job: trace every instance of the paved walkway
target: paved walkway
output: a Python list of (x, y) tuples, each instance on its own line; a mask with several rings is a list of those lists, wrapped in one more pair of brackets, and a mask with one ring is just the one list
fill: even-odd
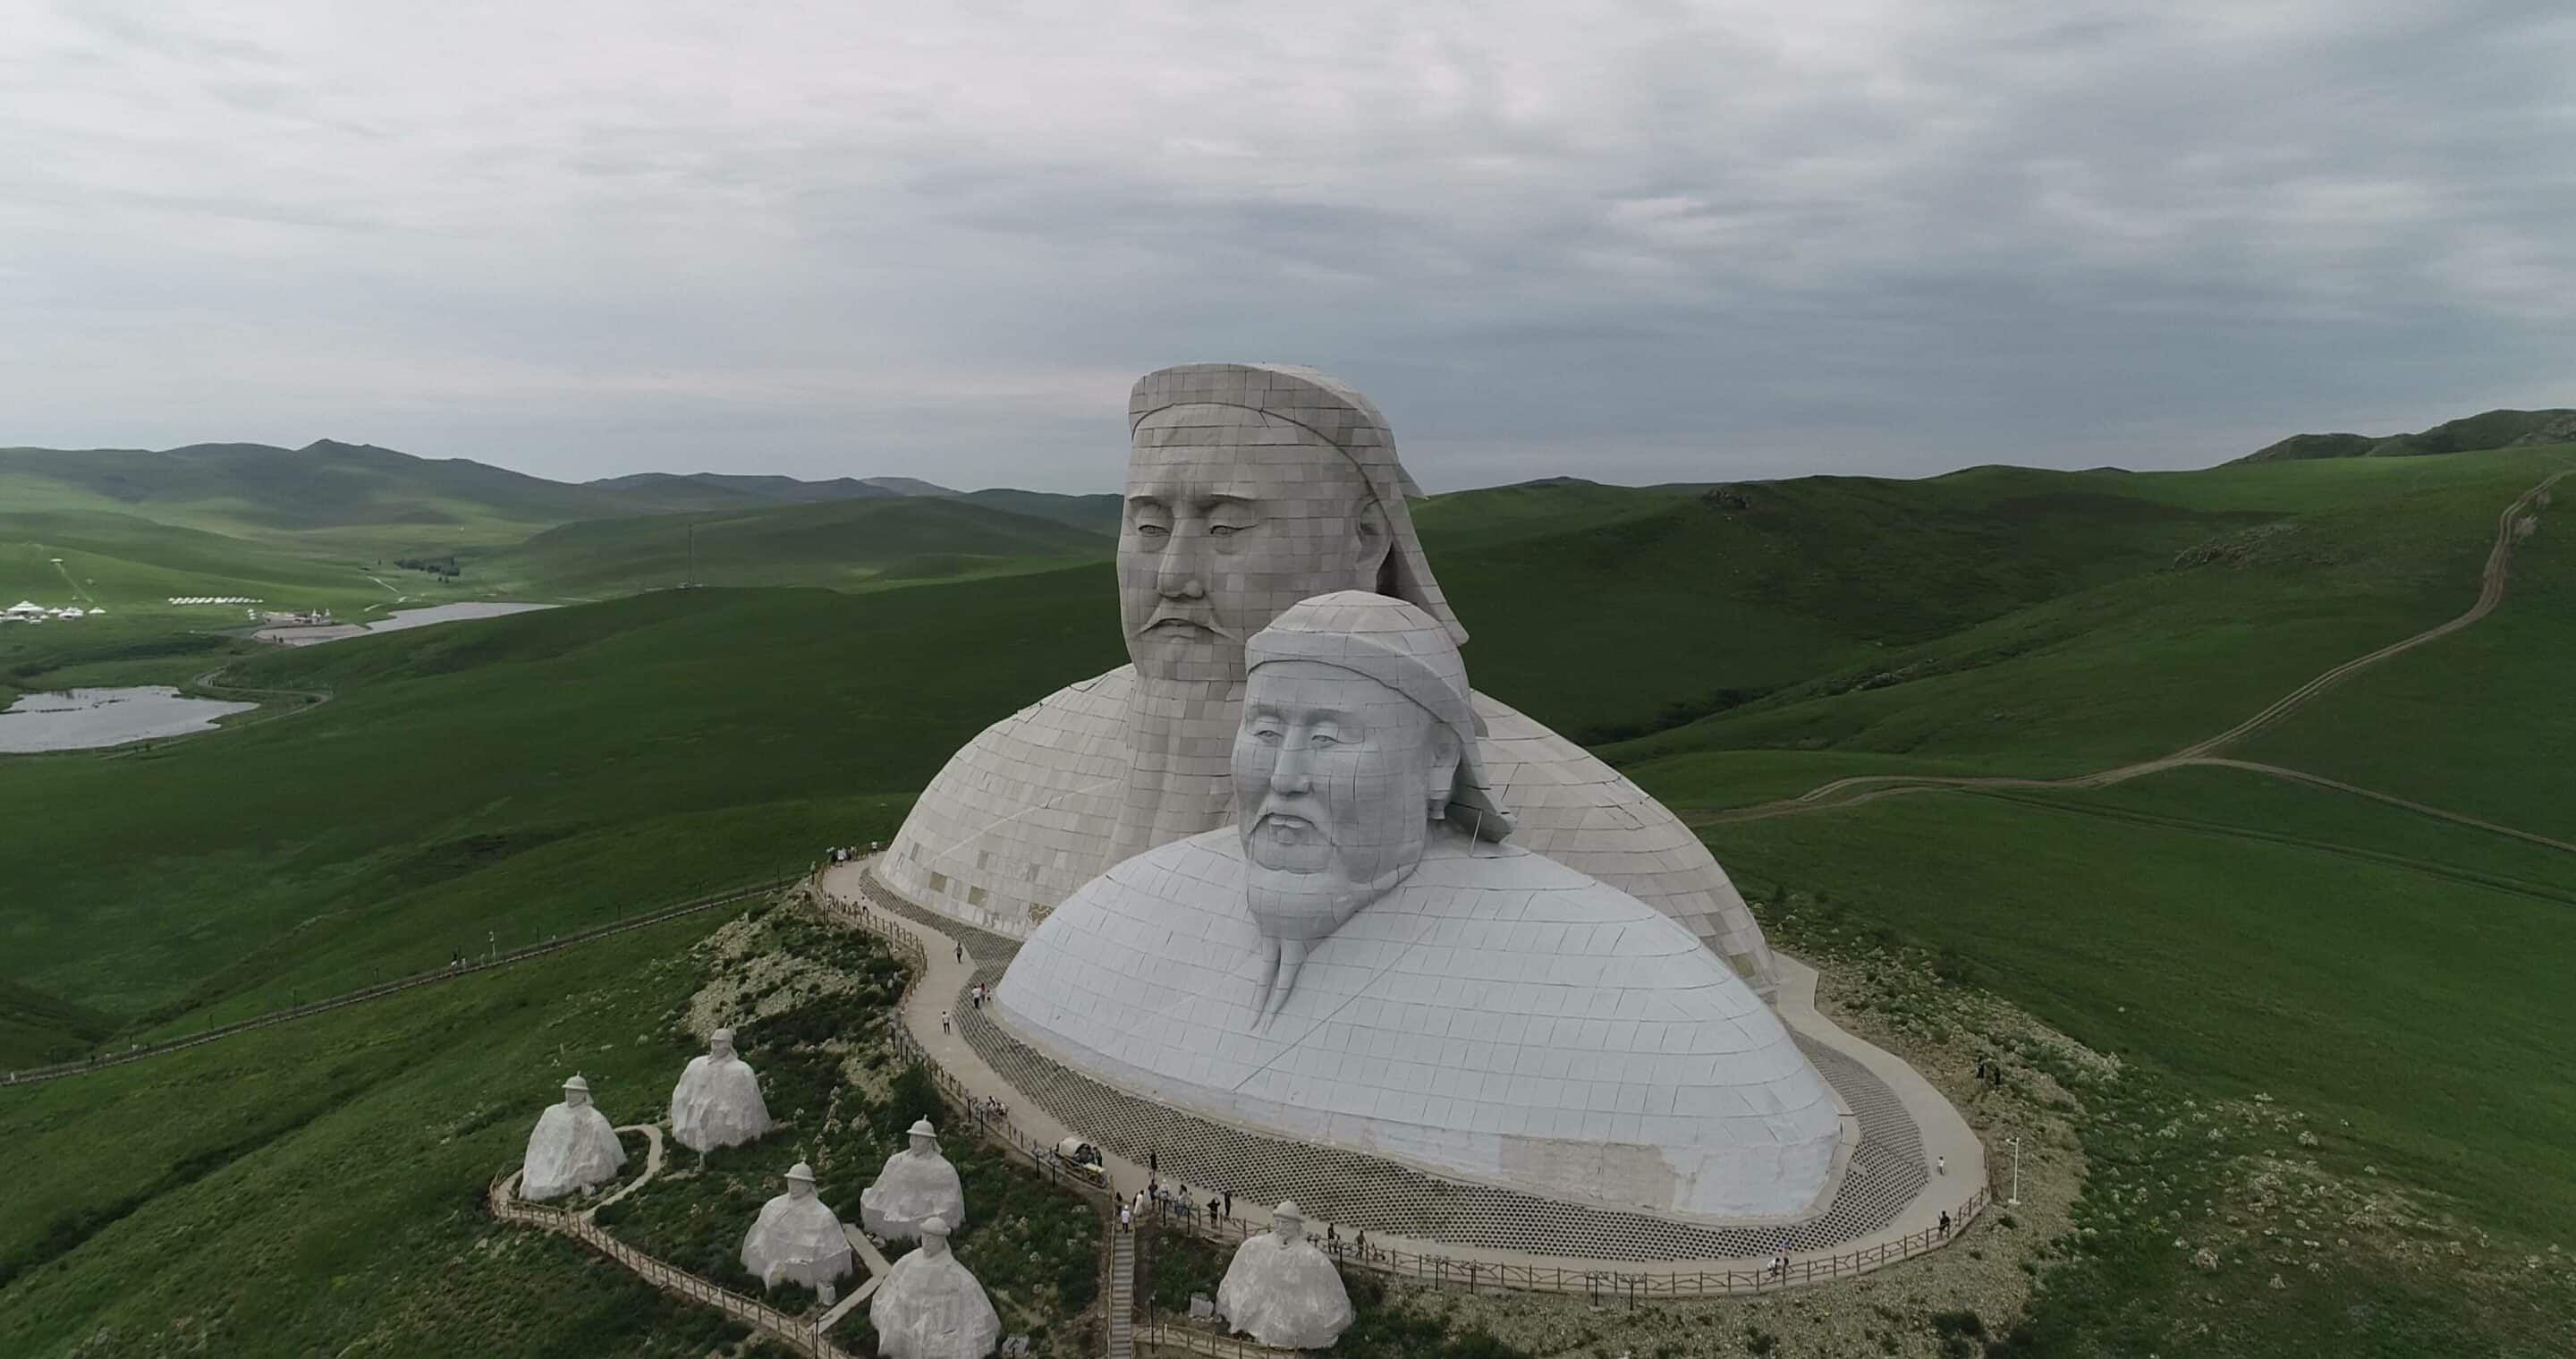
[[(1954, 1236), (1983, 1205), (1976, 1195), (1985, 1183), (1983, 1147), (1958, 1111), (1904, 1062), (1857, 1039), (1814, 1011), (1814, 971), (1790, 958), (1784, 965), (1778, 1008), (1793, 1032), (1868, 1070), (1900, 1102), (1920, 1131), (1923, 1186), (1882, 1228), (1824, 1247), (1799, 1246), (1798, 1250), (1858, 1254), (1884, 1250), (1890, 1259), (1921, 1247), (1902, 1244), (1935, 1229), (1945, 1210), (1953, 1216)], [(926, 950), (927, 971), (907, 997), (900, 1015), (928, 1055), (975, 1098), (999, 1098), (1025, 1132), (1048, 1144), (1077, 1133), (1096, 1144), (1097, 1131), (1069, 1127), (1058, 1115), (996, 1072), (954, 1022), (981, 964), (967, 942), (982, 933), (960, 925), (939, 926), (871, 904), (862, 887), (868, 864), (861, 862), (831, 867), (823, 876), (824, 890), (845, 909), (865, 909), (884, 926), (912, 937)], [(1768, 1264), (1770, 1251), (1723, 1258), (1640, 1260), (1555, 1255), (1422, 1238), (1372, 1227), (1369, 1240), (1374, 1251), (1436, 1255), (1454, 1262), (1574, 1271), (1613, 1269), (1626, 1276), (1758, 1272)], [(1112, 1190), (1127, 1199), (1147, 1184), (1146, 1166), (1103, 1147)], [(1249, 1232), (1268, 1229), (1266, 1205), (1238, 1201), (1234, 1211)], [(1936, 1156), (1948, 1159), (1946, 1174), (1931, 1174)], [(986, 950), (1007, 945), (993, 938)]]

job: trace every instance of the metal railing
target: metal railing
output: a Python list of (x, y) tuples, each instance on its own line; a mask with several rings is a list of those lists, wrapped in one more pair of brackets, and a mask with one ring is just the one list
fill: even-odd
[[(1634, 1270), (1495, 1262), (1364, 1245), (1355, 1240), (1316, 1243), (1340, 1264), (1389, 1276), (1474, 1292), (1486, 1289), (1586, 1294), (1595, 1301), (1629, 1301), (1751, 1294), (1848, 1278), (1933, 1250), (1959, 1235), (1991, 1205), (1990, 1189), (1981, 1183), (1952, 1211), (1949, 1229), (1929, 1227), (1894, 1239), (1838, 1252), (1788, 1253), (1788, 1263), (1726, 1270)], [(904, 1025), (900, 999), (889, 1026), (897, 1050), (924, 1065), (941, 1091), (986, 1130), (1027, 1154), (1041, 1169), (1050, 1168), (1054, 1152), (1006, 1118), (991, 1118), (978, 1111), (977, 1097), (933, 1059)], [(814, 896), (832, 917), (882, 938), (914, 970), (904, 989), (905, 999), (928, 972), (927, 947), (911, 928), (931, 929), (908, 920), (898, 926), (883, 912), (845, 903), (818, 889)], [(1209, 1216), (1195, 1207), (1150, 1215), (1138, 1225), (1194, 1232), (1222, 1245), (1235, 1244), (1268, 1228), (1239, 1218)], [(1063, 1176), (1064, 1181), (1103, 1199), (1114, 1213), (1118, 1195), (1077, 1176)], [(1253, 1344), (1245, 1353), (1263, 1352)]]

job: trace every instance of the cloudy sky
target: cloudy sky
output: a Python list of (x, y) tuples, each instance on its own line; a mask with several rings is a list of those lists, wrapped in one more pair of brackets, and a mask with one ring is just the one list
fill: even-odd
[(0, 0), (0, 445), (133, 446), (339, 438), (577, 478), (651, 469), (919, 475), (955, 485), (1106, 489), (1123, 459), (1127, 384), (1164, 363), (1243, 358), (1314, 363), (1373, 394), (1432, 490), (1565, 473), (1624, 482), (1837, 472), (1925, 474), (1979, 462), (2199, 466), (2299, 430), (2398, 431), (2496, 405), (2576, 405), (2576, 5), (2469, 0), (1777, 0), (1727, 4), (817, 3)]

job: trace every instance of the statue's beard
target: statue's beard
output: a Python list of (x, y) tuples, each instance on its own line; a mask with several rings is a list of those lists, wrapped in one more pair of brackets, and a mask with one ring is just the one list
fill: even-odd
[(1263, 938), (1264, 963), (1259, 1025), (1264, 1026), (1285, 1005), (1309, 949), (1335, 932), (1355, 914), (1400, 884), (1420, 862), (1422, 845), (1398, 856), (1395, 866), (1365, 881), (1350, 874), (1347, 860), (1337, 851), (1326, 868), (1306, 873), (1267, 868), (1252, 858), (1248, 842), (1245, 855), (1247, 906)]
[(1140, 667), (1130, 691), (1126, 729), (1128, 768), (1110, 841), (1101, 868), (1106, 869), (1149, 850), (1214, 829), (1227, 822), (1233, 802), (1231, 755), (1242, 697), (1241, 679), (1168, 679)]

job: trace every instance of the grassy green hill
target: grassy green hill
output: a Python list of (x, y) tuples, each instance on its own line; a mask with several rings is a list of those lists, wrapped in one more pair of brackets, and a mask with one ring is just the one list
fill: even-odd
[[(63, 1044), (178, 1033), (771, 872), (828, 844), (885, 838), (944, 758), (985, 723), (1122, 658), (1103, 535), (969, 500), (864, 500), (568, 525), (466, 561), (466, 584), (635, 589), (674, 569), (673, 526), (694, 520), (706, 579), (880, 585), (939, 555), (1023, 574), (893, 588), (677, 590), (233, 661), (238, 683), (332, 694), (326, 704), (137, 755), (0, 759), (0, 1061), (28, 1062)], [(2167, 753), (2240, 719), (2318, 672), (2465, 609), (2502, 507), (2576, 452), (2526, 446), (2494, 453), (2267, 461), (2193, 473), (2062, 473), (1986, 467), (1914, 483), (1848, 477), (1648, 490), (1553, 482), (1440, 496), (1418, 513), (1438, 573), (1468, 627), (1477, 686), (1605, 749), (1679, 812), (1701, 818), (1854, 774), (2076, 773)], [(1982, 985), (2196, 1101), (2273, 1096), (2313, 1121), (2320, 1172), (2405, 1187), (2478, 1224), (2477, 1260), (2565, 1248), (2576, 1096), (2550, 1046), (2569, 1026), (2576, 855), (2241, 769), (2192, 768), (2105, 788), (1928, 792), (1702, 830), (1746, 891), (1935, 951), (1958, 985)], [(656, 1026), (683, 986), (663, 967), (704, 925), (629, 936), (440, 993), (0, 1097), (0, 1133), (43, 1169), (0, 1214), (0, 1257), (34, 1271), (0, 1286), (0, 1331), (41, 1354), (159, 1352), (204, 1317), (213, 1352), (303, 1351), (374, 1335), (385, 1352), (425, 1352), (423, 1333), (508, 1352), (569, 1353), (637, 1300), (578, 1257), (494, 1253), (467, 1202), (527, 1111), (486, 1094), (574, 1055), (620, 1087), (668, 1078)], [(2548, 834), (2571, 834), (2567, 722), (2549, 684), (2565, 666), (2571, 549), (2545, 509), (2493, 618), (2338, 687), (2238, 752)], [(2547, 1354), (2429, 1243), (2408, 1271), (2207, 1282), (2169, 1242), (2210, 1232), (2230, 1208), (2217, 1198), (2093, 1216), (2101, 1236), (2063, 1242), (2039, 1353), (2388, 1353)], [(119, 516), (61, 507), (0, 519), (0, 579), (41, 581), (39, 547), (103, 583), (151, 591), (269, 553), (239, 578), (334, 588), (332, 559), (237, 535), (162, 535)], [(20, 657), (22, 683), (218, 664), (237, 644), (100, 632), (85, 648)], [(2225, 1288), (2217, 1332), (2159, 1330), (2180, 1300)], [(2100, 1128), (2086, 1133), (2105, 1197), (2136, 1149)]]
[(548, 594), (606, 594), (668, 586), (687, 580), (693, 535), (696, 577), (701, 584), (738, 585), (806, 584), (843, 589), (1019, 572), (1104, 556), (1114, 548), (1114, 540), (1060, 523), (961, 501), (922, 497), (885, 497), (679, 515), (649, 515), (580, 522), (540, 533), (513, 548), (468, 558), (468, 573), (491, 588)]
[(2373, 436), (2344, 433), (2294, 435), (2246, 456), (2239, 462), (2253, 462), (2325, 458), (2415, 456), (2576, 442), (2576, 410), (2554, 409), (2531, 411), (2501, 409), (2450, 421), (2413, 434)]

